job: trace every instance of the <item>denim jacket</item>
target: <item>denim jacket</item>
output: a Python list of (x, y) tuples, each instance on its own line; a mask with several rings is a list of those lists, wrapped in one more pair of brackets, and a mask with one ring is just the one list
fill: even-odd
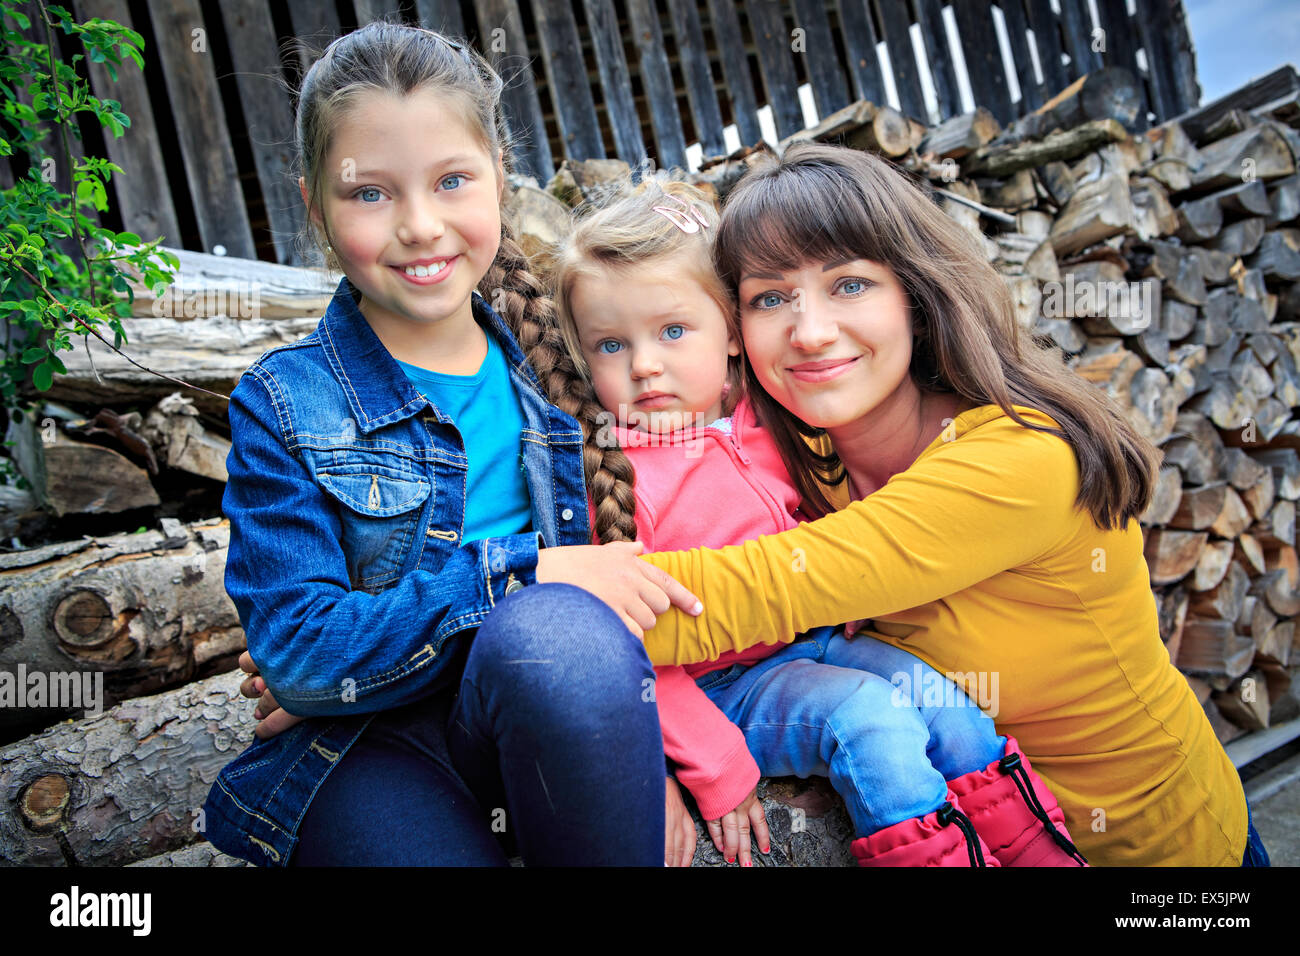
[(521, 455), (532, 505), (532, 528), (522, 533), (462, 542), (468, 468), (462, 438), (450, 419), (415, 389), (361, 315), (345, 277), (315, 332), (297, 342), (269, 351), (243, 374), (231, 397), (229, 415), (233, 439), (223, 508), (232, 525), (225, 582), (246, 633), (249, 650), (278, 702), (289, 712), (310, 717), (268, 741), (256, 740), (220, 773), (204, 807), (206, 836), (222, 851), (262, 864), (286, 865), (308, 804), (326, 776), (358, 738), (375, 712), (416, 701), (458, 680), (464, 643), (487, 615), (502, 596), (534, 582), (539, 547), (590, 544), (580, 426), (548, 401), (505, 322), (474, 292), (473, 317), (503, 348), (525, 418)]

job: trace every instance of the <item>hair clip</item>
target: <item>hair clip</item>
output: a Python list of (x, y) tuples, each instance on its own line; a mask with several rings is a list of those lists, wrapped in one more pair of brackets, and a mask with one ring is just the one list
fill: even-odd
[(688, 203), (675, 196), (667, 195), (668, 200), (677, 203), (678, 208), (659, 205), (652, 207), (653, 211), (658, 212), (685, 233), (692, 234), (699, 232), (701, 228), (708, 228), (709, 223), (699, 209), (692, 203)]

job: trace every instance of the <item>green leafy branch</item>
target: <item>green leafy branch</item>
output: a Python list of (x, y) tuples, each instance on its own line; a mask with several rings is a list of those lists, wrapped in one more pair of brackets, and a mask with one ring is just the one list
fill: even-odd
[[(197, 387), (146, 368), (120, 351), (127, 337), (122, 319), (130, 315), (134, 294), (130, 280), (138, 280), (159, 295), (171, 282), (179, 261), (160, 247), (161, 238), (145, 243), (137, 234), (106, 229), (87, 214), (108, 212), (108, 181), (123, 169), (106, 159), (90, 157), (74, 162), (71, 137), (80, 137), (76, 114), (89, 113), (117, 139), (131, 125), (118, 100), (96, 98), (74, 68), (82, 53), (63, 63), (56, 54), (56, 30), (81, 43), (90, 61), (102, 65), (113, 80), (128, 61), (143, 70), (143, 39), (138, 33), (112, 21), (96, 18), (78, 24), (66, 8), (38, 0), (39, 20), (35, 28), (16, 0), (0, 0), (0, 156), (26, 155), (28, 171), (0, 196), (0, 312), (6, 316), (4, 363), (0, 367), (0, 403), (18, 418), (31, 390), (48, 391), (56, 374), (67, 373), (58, 353), (72, 350), (78, 337), (85, 346), (92, 335), (142, 369), (192, 389)], [(68, 192), (59, 189), (59, 170), (67, 171)]]

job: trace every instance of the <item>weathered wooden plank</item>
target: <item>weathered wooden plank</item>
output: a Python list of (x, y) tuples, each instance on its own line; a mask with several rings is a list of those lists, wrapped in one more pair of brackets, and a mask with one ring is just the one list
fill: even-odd
[(252, 259), (257, 257), (236, 162), (228, 133), (228, 125), (215, 74), (209, 36), (198, 0), (176, 0), (167, 4), (150, 6), (150, 14), (167, 91), (173, 110), (173, 117), (202, 244), (209, 253), (222, 246), (226, 254)]
[(954, 0), (952, 7), (961, 39), (961, 44), (976, 108), (985, 107), (1005, 126), (1015, 117), (989, 4), (980, 0)]
[(1163, 0), (1149, 0), (1136, 6), (1135, 16), (1148, 67), (1148, 80), (1151, 90), (1150, 101), (1159, 120), (1163, 121), (1184, 112), (1179, 102), (1172, 61), (1175, 52), (1169, 31), (1174, 28)]
[(391, 21), (397, 19), (400, 14), (400, 8), (397, 0), (353, 0), (352, 4), (358, 26), (363, 26), (371, 22), (382, 19)]
[(279, 73), (279, 53), (275, 31), (269, 10), (263, 0), (230, 0), (219, 7), (228, 36), (235, 39), (230, 48), (238, 92), (248, 128), (249, 146), (253, 156), (278, 262), (292, 265), (303, 264), (299, 240), (306, 226), (305, 210), (293, 175), (294, 155), (294, 110)]
[(1044, 91), (1045, 101), (1066, 88), (1070, 82), (1070, 76), (1063, 61), (1064, 49), (1061, 39), (1060, 23), (1052, 9), (1050, 0), (1026, 0), (1026, 10), (1030, 28), (1033, 32), (1040, 66), (1044, 77)]
[[(744, 47), (737, 5), (729, 0), (708, 0), (708, 7), (714, 35), (714, 40), (720, 56), (733, 119), (738, 131), (742, 146), (754, 146), (763, 138), (757, 115), (757, 106), (747, 53)], [(643, 7), (638, 3), (629, 5), (630, 13), (633, 6)]]
[(1027, 32), (1028, 24), (1021, 0), (1000, 0), (999, 6), (1003, 13), (1012, 59), (1021, 93), (1021, 98), (1017, 105), (1021, 114), (1037, 109), (1046, 101), (1034, 71)]
[(501, 100), (507, 124), (515, 143), (518, 172), (545, 182), (553, 175), (555, 164), (552, 155), (537, 91), (530, 66), (531, 57), (516, 0), (473, 0), (479, 27), (480, 43), (486, 48), (482, 51), (505, 82)]
[(468, 37), (459, 2), (455, 0), (416, 0), (415, 7), (418, 20), (421, 26), (449, 36), (463, 39)]
[(1142, 75), (1137, 62), (1137, 28), (1128, 15), (1125, 0), (1097, 0), (1097, 10), (1103, 35), (1104, 49), (1101, 55), (1107, 66), (1117, 66), (1128, 70), (1138, 82), (1139, 108), (1135, 129), (1140, 132), (1148, 128), (1149, 124), (1147, 113), (1149, 109), (1145, 85), (1141, 80)]
[(1192, 139), (1199, 140), (1213, 124), (1234, 109), (1248, 110), (1300, 93), (1300, 78), (1294, 66), (1287, 64), (1205, 105), (1178, 116), (1176, 121)]
[(617, 15), (611, 0), (584, 0), (586, 21), (597, 61), (605, 105), (614, 137), (616, 155), (631, 164), (635, 164), (646, 154), (640, 124), (632, 97), (630, 76), (624, 53)]
[(942, 15), (942, 0), (915, 0), (915, 7), (934, 89), (940, 122), (961, 113), (961, 104), (947, 31)]
[(629, 19), (638, 53), (639, 69), (648, 102), (656, 148), (656, 159), (660, 167), (686, 169), (685, 140), (671, 73), (664, 46), (662, 32), (653, 0), (627, 0)]
[(726, 150), (723, 138), (721, 115), (698, 10), (695, 4), (686, 0), (668, 0), (680, 67), (685, 82), (694, 133), (706, 156), (724, 154)]
[(1197, 80), (1193, 46), (1184, 3), (1180, 0), (1155, 0), (1167, 5), (1170, 26), (1168, 34), (1172, 55), (1170, 63), (1177, 107), (1179, 114), (1191, 109), (1200, 103), (1201, 90)]
[(875, 0), (875, 7), (889, 56), (894, 82), (902, 112), (912, 117), (927, 118), (917, 64), (909, 31), (911, 19), (906, 4), (890, 0)]
[(1068, 69), (1071, 80), (1103, 67), (1100, 55), (1092, 49), (1093, 41), (1092, 31), (1093, 27), (1087, 0), (1058, 0), (1065, 50), (1071, 60)]
[(824, 0), (794, 0), (795, 27), (802, 30), (802, 50), (797, 51), (804, 61), (819, 119), (849, 105), (848, 88), (837, 57), (833, 54), (834, 46)]
[(778, 137), (783, 138), (803, 129), (804, 123), (798, 95), (798, 85), (792, 59), (790, 35), (784, 16), (783, 4), (764, 0), (746, 0), (745, 5), (753, 35), (766, 97), (771, 108)]
[(288, 0), (287, 4), (292, 28), (296, 38), (307, 46), (298, 50), (301, 71), (304, 75), (314, 61), (311, 57), (311, 50), (321, 51), (342, 33), (335, 4), (322, 3), (317, 0)]
[[(171, 244), (179, 245), (182, 239), (158, 138), (153, 132), (158, 129), (149, 96), (144, 73), (130, 63), (117, 68), (117, 80), (112, 79), (105, 64), (86, 61), (94, 94), (101, 99), (116, 99), (133, 122), (121, 138), (114, 138), (106, 130), (104, 138), (109, 159), (126, 170), (127, 175), (115, 175), (109, 187), (115, 192), (124, 227), (148, 239), (163, 237)], [(78, 19), (83, 22), (92, 18), (110, 19), (128, 27), (134, 27), (127, 0), (78, 0), (76, 7)]]
[(534, 13), (541, 52), (566, 158), (577, 160), (606, 158), (587, 74), (582, 47), (572, 9), (568, 4), (541, 3), (534, 6)]
[[(842, 39), (845, 47), (855, 100), (865, 100), (875, 103), (885, 103), (886, 99), (882, 73), (876, 47), (878, 40), (872, 18), (866, 6), (866, 0), (837, 0), (837, 9)], [(957, 89), (954, 78), (952, 89), (954, 97)], [(926, 0), (936, 5), (940, 0)]]

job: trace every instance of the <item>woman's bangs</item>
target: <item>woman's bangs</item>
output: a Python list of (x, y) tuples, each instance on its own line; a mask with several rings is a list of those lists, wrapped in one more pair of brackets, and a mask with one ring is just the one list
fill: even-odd
[(742, 276), (751, 273), (781, 274), (808, 262), (827, 262), (846, 257), (882, 261), (883, 250), (855, 192), (845, 189), (843, 181), (820, 170), (804, 167), (783, 169), (776, 177), (755, 183), (727, 213), (724, 229), (719, 237), (719, 264), (721, 273), (737, 286)]

